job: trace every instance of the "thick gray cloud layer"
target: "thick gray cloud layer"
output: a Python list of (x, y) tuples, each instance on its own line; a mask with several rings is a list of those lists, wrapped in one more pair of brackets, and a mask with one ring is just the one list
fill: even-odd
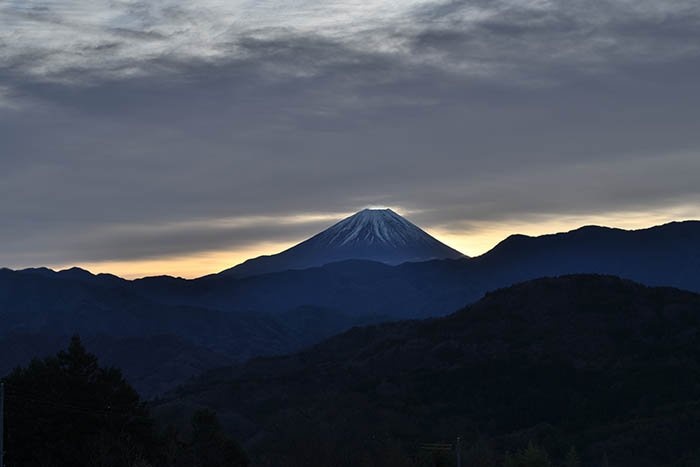
[[(0, 4), (0, 264), (16, 266), (152, 257), (236, 247), (303, 236), (325, 225), (322, 221), (275, 223), (275, 216), (352, 211), (368, 204), (393, 205), (416, 211), (415, 221), (458, 229), (482, 221), (525, 220), (534, 216), (654, 209), (700, 203), (700, 6), (697, 1), (543, 1), (495, 0), (330, 2), (131, 1), (15, 1)], [(222, 225), (219, 219), (245, 219), (264, 215), (264, 220)]]

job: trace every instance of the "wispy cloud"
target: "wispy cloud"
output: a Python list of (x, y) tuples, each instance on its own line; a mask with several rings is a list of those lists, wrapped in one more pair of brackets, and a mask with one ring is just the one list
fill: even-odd
[[(400, 205), (415, 213), (415, 221), (453, 234), (467, 224), (485, 226), (552, 216), (593, 216), (610, 212), (651, 212), (699, 203), (696, 175), (700, 151), (700, 6), (696, 0), (665, 2), (646, 0), (543, 0), (347, 1), (16, 0), (0, 2), (0, 242), (0, 264), (14, 265), (156, 258), (220, 249), (253, 248), (255, 242), (289, 242), (322, 227), (322, 221), (276, 224), (290, 214), (345, 213), (369, 204)], [(271, 219), (247, 226), (220, 222), (260, 218)]]
[[(286, 53), (292, 51), (306, 64), (319, 49), (297, 50), (300, 39), (334, 45), (340, 50), (402, 60), (415, 65), (432, 66), (468, 75), (496, 74), (504, 78), (516, 72), (536, 74), (545, 65), (596, 70), (624, 61), (661, 61), (698, 53), (699, 6), (693, 1), (605, 1), (601, 2), (571, 1), (461, 0), (438, 1), (418, 0), (400, 2), (386, 1), (237, 1), (203, 0), (192, 2), (177, 0), (144, 1), (140, 0), (64, 0), (38, 1), (14, 0), (0, 6), (0, 40), (4, 67), (42, 80), (65, 80), (114, 79), (162, 72), (159, 63), (217, 63), (258, 59), (268, 61), (269, 69), (298, 76), (302, 67), (273, 67), (278, 57), (284, 62)], [(333, 60), (323, 51), (329, 67), (343, 58), (336, 54)], [(312, 67), (304, 69), (308, 75), (317, 71)], [(289, 48), (280, 46), (288, 40)]]

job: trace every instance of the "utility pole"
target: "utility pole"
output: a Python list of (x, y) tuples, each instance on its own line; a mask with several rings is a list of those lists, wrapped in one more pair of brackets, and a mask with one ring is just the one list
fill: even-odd
[(4, 387), (4, 383), (0, 383), (0, 467), (4, 467), (4, 398), (5, 394)]
[[(461, 437), (458, 436), (456, 441), (457, 467), (462, 467), (461, 458)], [(1, 464), (0, 467), (2, 467)]]

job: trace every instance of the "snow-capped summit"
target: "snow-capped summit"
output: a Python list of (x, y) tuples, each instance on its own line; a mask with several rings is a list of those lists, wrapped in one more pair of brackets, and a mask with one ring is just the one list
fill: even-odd
[(354, 259), (372, 260), (389, 264), (398, 264), (409, 261), (423, 261), (433, 259), (462, 258), (464, 255), (442, 243), (421, 229), (390, 209), (364, 209), (305, 241), (276, 255), (261, 257), (249, 260), (233, 268), (227, 270), (222, 273), (240, 277), (293, 269), (302, 269), (327, 264), (333, 262)]
[(351, 245), (383, 245), (388, 247), (399, 248), (416, 243), (424, 243), (432, 245), (438, 241), (390, 209), (365, 209), (341, 221), (314, 237), (316, 241), (320, 241), (330, 246), (335, 246), (339, 247)]

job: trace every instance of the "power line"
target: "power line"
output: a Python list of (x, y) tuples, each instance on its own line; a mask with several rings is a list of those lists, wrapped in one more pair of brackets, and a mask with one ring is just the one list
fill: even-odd
[(108, 417), (128, 417), (134, 419), (150, 420), (150, 417), (143, 415), (137, 415), (131, 411), (119, 410), (127, 407), (116, 406), (118, 407), (108, 406), (104, 408), (88, 407), (65, 403), (50, 399), (42, 398), (21, 394), (15, 390), (6, 391), (8, 396), (11, 396), (11, 400), (15, 400), (27, 404), (31, 403), (34, 407), (38, 406), (49, 409), (48, 408), (86, 415), (96, 415)]
[[(15, 396), (24, 397), (30, 397), (38, 400), (42, 400), (50, 402), (56, 402), (55, 398), (46, 397), (45, 392), (33, 392), (26, 389), (28, 388), (17, 388), (12, 385), (5, 382), (4, 384), (5, 388), (6, 394)], [(118, 405), (114, 405), (108, 404), (108, 406), (111, 410), (116, 409), (129, 409), (133, 404)], [(81, 407), (90, 410), (93, 408), (91, 407)], [(74, 407), (78, 406), (73, 405)]]

